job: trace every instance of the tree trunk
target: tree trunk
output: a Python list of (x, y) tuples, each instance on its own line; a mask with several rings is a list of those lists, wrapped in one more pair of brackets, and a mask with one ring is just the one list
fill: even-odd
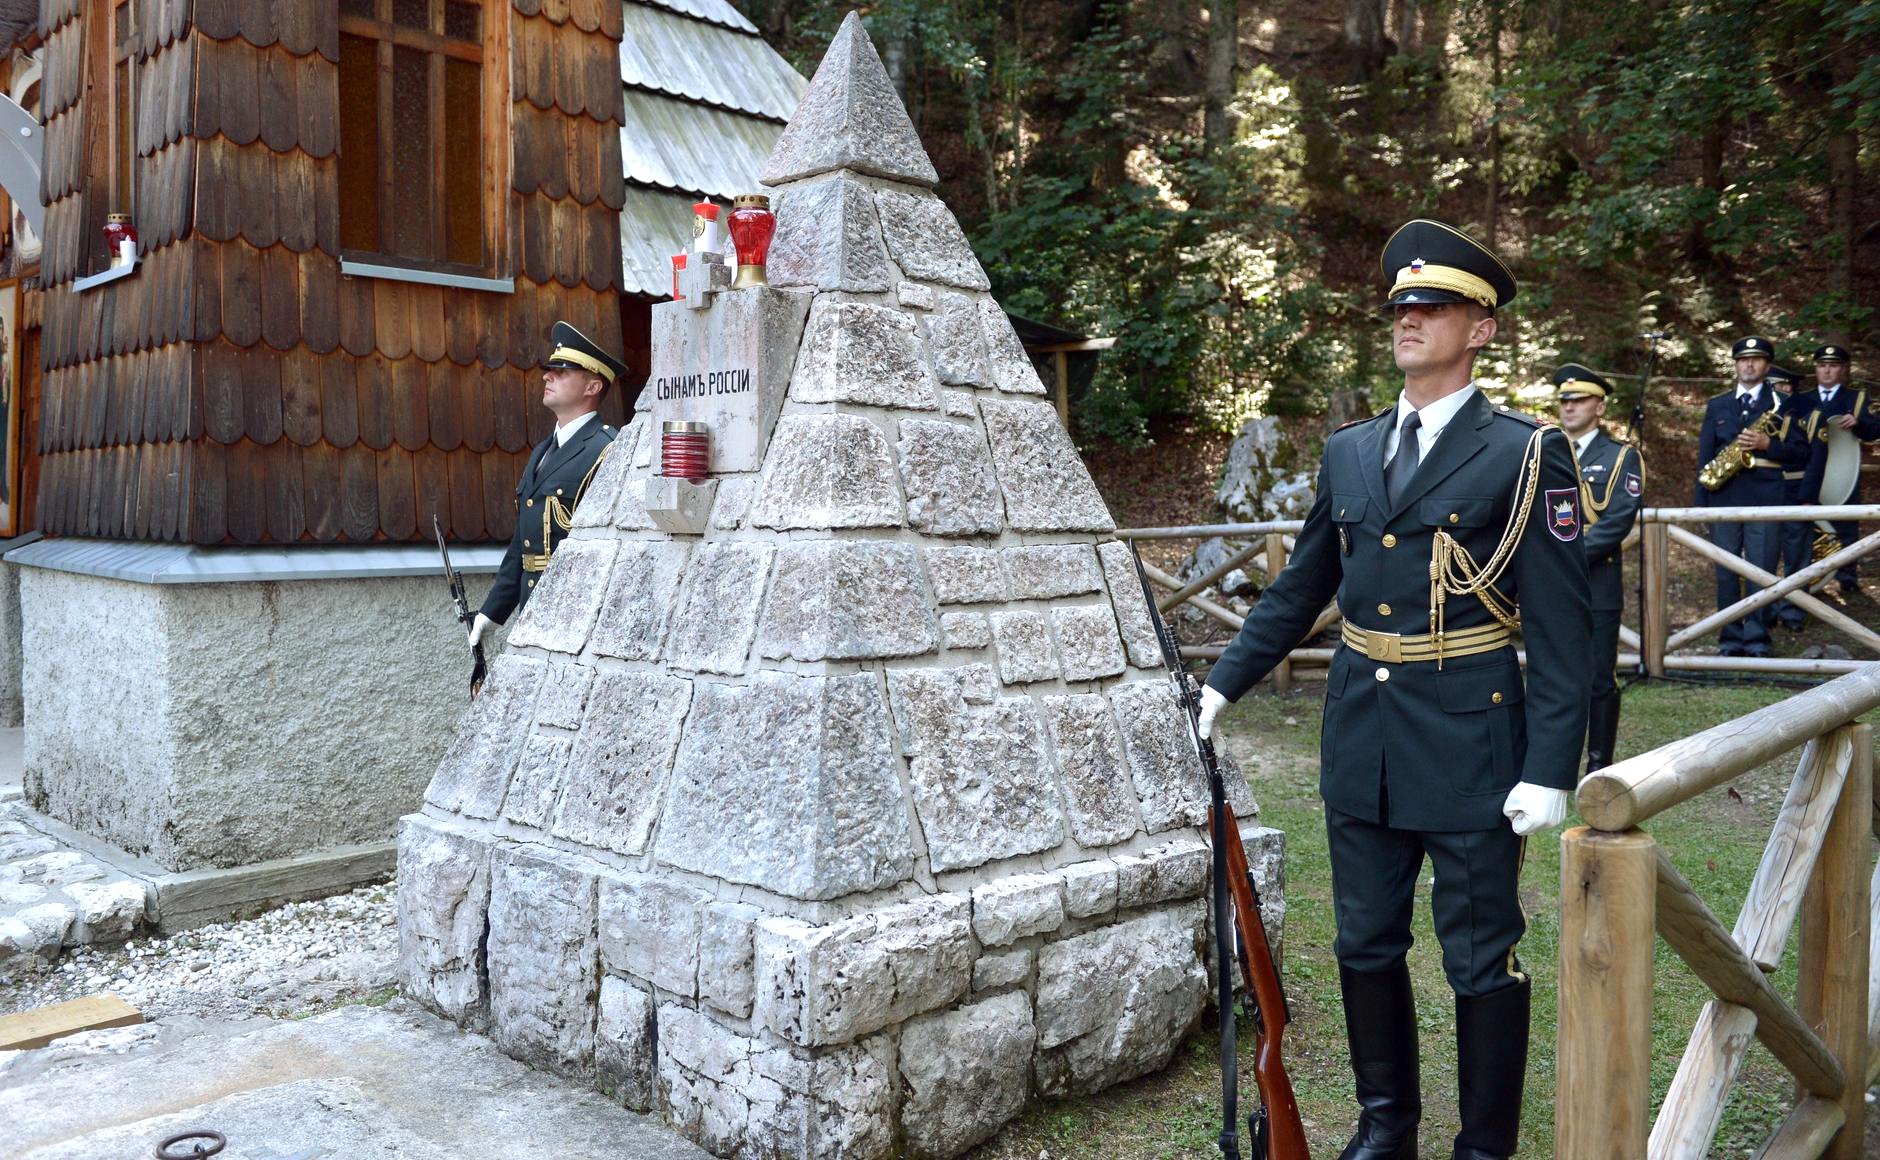
[(1385, 33), (1387, 0), (1346, 0), (1343, 25), (1343, 37), (1345, 48), (1359, 60), (1365, 80), (1373, 75), (1382, 64), (1387, 54)]
[[(1846, 311), (1855, 306), (1854, 259), (1857, 242), (1856, 211), (1859, 189), (1859, 139), (1846, 110), (1829, 108), (1834, 127), (1826, 143), (1829, 169), (1830, 201), (1830, 230), (1838, 244), (1838, 250), (1832, 254), (1827, 288), (1836, 298), (1835, 316), (1832, 325), (1832, 340), (1845, 345), (1854, 337), (1848, 332)], [(1853, 65), (1844, 53), (1834, 64), (1834, 81), (1849, 81)]]
[(1235, 121), (1231, 106), (1237, 92), (1239, 0), (1212, 0), (1209, 11), (1208, 56), (1206, 78), (1206, 98), (1204, 120), (1204, 153), (1210, 154), (1231, 142), (1235, 131)]
[(1483, 210), (1483, 241), (1491, 250), (1495, 248), (1498, 231), (1501, 184), (1502, 137), (1499, 117), (1501, 88), (1503, 83), (1502, 34), (1502, 14), (1499, 4), (1490, 3), (1489, 7), (1489, 27), (1488, 32), (1492, 94), (1489, 105), (1487, 178)]
[(1189, 54), (1189, 35), (1198, 7), (1197, 0), (1158, 0), (1149, 7), (1149, 47), (1147, 70), (1152, 91), (1173, 94), (1194, 93), (1194, 70)]

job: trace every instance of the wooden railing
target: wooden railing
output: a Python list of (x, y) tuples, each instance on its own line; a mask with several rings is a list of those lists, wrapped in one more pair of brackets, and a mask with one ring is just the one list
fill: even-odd
[[(1621, 624), (1619, 666), (1662, 677), (1669, 671), (1718, 670), (1831, 676), (1854, 671), (1862, 660), (1726, 657), (1684, 651), (1725, 624), (1783, 598), (1847, 637), (1858, 654), (1880, 655), (1880, 634), (1809, 592), (1846, 563), (1880, 557), (1880, 532), (1873, 533), (1790, 576), (1777, 578), (1745, 559), (1717, 547), (1693, 529), (1709, 523), (1835, 520), (1880, 521), (1880, 505), (1847, 505), (1835, 507), (1643, 508), (1626, 546), (1627, 588), (1639, 573), (1637, 545), (1642, 539), (1643, 599), (1636, 626)], [(1204, 593), (1233, 569), (1250, 569), (1271, 581), (1287, 561), (1303, 520), (1123, 529), (1116, 534), (1124, 540), (1195, 540), (1216, 537), (1250, 541), (1218, 566), (1186, 583), (1155, 566), (1145, 566), (1150, 579), (1167, 592), (1157, 602), (1164, 611), (1185, 603), (1230, 630), (1238, 631), (1246, 612), (1207, 597)], [(1739, 601), (1680, 629), (1672, 627), (1668, 614), (1670, 548), (1674, 543), (1763, 587)], [(1296, 648), (1273, 674), (1280, 690), (1290, 689), (1295, 667), (1328, 664), (1332, 648)], [(1222, 653), (1222, 645), (1195, 645), (1182, 648), (1183, 656), (1213, 661)], [(1311, 636), (1337, 623), (1340, 615), (1334, 603), (1321, 612)]]
[[(1578, 805), (1586, 824), (1562, 836), (1556, 1157), (1565, 1160), (1694, 1160), (1706, 1156), (1751, 1037), (1796, 1079), (1798, 1096), (1792, 1111), (1771, 1133), (1757, 1157), (1855, 1159), (1862, 1156), (1866, 1089), (1880, 1074), (1880, 975), (1876, 974), (1880, 874), (1874, 874), (1872, 841), (1880, 811), (1874, 792), (1874, 730), (1855, 719), (1880, 706), (1880, 662), (1870, 662), (1828, 684), (1594, 773), (1579, 788)], [(1725, 928), (1640, 824), (1799, 747), (1801, 759), (1733, 931)], [(1704, 1007), (1655, 1122), (1651, 1118), (1653, 958), (1658, 935), (1717, 996)], [(1792, 1004), (1770, 984), (1798, 916), (1802, 922), (1796, 1001)]]

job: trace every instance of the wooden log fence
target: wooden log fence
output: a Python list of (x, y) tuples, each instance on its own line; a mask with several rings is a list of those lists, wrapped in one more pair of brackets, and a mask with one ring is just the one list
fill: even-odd
[[(1867, 1088), (1880, 1073), (1880, 974), (1871, 969), (1880, 949), (1880, 872), (1873, 867), (1873, 836), (1880, 831), (1880, 797), (1874, 783), (1874, 729), (1857, 718), (1880, 707), (1880, 662), (1865, 662), (1846, 675), (1781, 702), (1602, 769), (1581, 783), (1577, 804), (1586, 824), (1563, 835), (1555, 1156), (1573, 1160), (1696, 1160), (1708, 1154), (1749, 1041), (1759, 1040), (1797, 1082), (1797, 1102), (1755, 1155), (1773, 1160), (1853, 1160), (1863, 1154)], [(1733, 931), (1726, 929), (1640, 824), (1799, 747), (1801, 758)], [(1651, 1024), (1654, 932), (1712, 989), (1654, 1122), (1651, 1117)], [(1797, 996), (1792, 1004), (1769, 981), (1799, 920)]]
[[(1718, 672), (1802, 676), (1836, 676), (1857, 670), (1863, 660), (1728, 657), (1690, 653), (1690, 648), (1726, 624), (1782, 599), (1842, 634), (1862, 653), (1880, 656), (1880, 634), (1808, 591), (1847, 563), (1880, 558), (1880, 531), (1869, 535), (1790, 576), (1778, 578), (1741, 557), (1720, 549), (1691, 528), (1713, 523), (1833, 520), (1880, 521), (1880, 505), (1730, 508), (1644, 508), (1625, 546), (1628, 586), (1642, 566), (1642, 598), (1637, 627), (1621, 623), (1619, 664), (1659, 678), (1671, 672)], [(1118, 538), (1134, 541), (1222, 538), (1248, 541), (1208, 572), (1185, 582), (1154, 566), (1146, 567), (1152, 582), (1166, 591), (1156, 601), (1164, 612), (1186, 603), (1229, 630), (1237, 632), (1247, 612), (1208, 596), (1206, 592), (1237, 567), (1260, 574), (1269, 584), (1293, 553), (1303, 520), (1119, 529)], [(1753, 591), (1734, 603), (1678, 630), (1669, 624), (1668, 577), (1673, 544), (1742, 577)], [(1289, 690), (1299, 668), (1329, 664), (1332, 648), (1305, 647), (1294, 650), (1272, 675), (1277, 688)], [(1221, 645), (1195, 645), (1182, 648), (1183, 657), (1207, 661), (1219, 659)], [(1336, 624), (1340, 617), (1334, 603), (1317, 619), (1311, 637)]]

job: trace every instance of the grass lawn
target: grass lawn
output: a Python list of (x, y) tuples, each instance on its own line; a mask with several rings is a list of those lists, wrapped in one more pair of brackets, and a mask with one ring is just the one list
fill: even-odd
[[(1295, 1019), (1286, 1036), (1286, 1054), (1315, 1156), (1336, 1157), (1355, 1121), (1335, 963), (1328, 855), (1316, 786), (1321, 698), (1318, 684), (1308, 683), (1291, 695), (1252, 694), (1222, 715), (1226, 744), (1247, 770), (1264, 822), (1287, 833), (1286, 981)], [(1088, 1098), (1040, 1105), (972, 1154), (977, 1160), (1036, 1160), (1040, 1157), (1217, 1158), (1219, 1075), (1209, 1017), (1163, 1072)], [(1653, 820), (1647, 828), (1726, 926), (1735, 920), (1793, 773), (1798, 751)], [(1519, 951), (1535, 984), (1534, 1025), (1520, 1155), (1543, 1158), (1553, 1154), (1554, 1026), (1558, 948), (1559, 830), (1531, 840), (1521, 886), (1531, 925)], [(1628, 757), (1792, 695), (1793, 689), (1751, 683), (1708, 685), (1667, 682), (1634, 687), (1625, 694), (1618, 754)], [(1430, 923), (1425, 877), (1412, 958), (1423, 1043), (1425, 1116), (1420, 1143), (1425, 1156), (1446, 1155), (1456, 1127), (1453, 1006)], [(1730, 1158), (1750, 1155), (1789, 1107), (1792, 1082), (1760, 1045), (1751, 1046), (1711, 1155)], [(1693, 1024), (1709, 993), (1660, 941), (1656, 958), (1654, 1100), (1668, 1087)], [(1788, 960), (1774, 979), (1779, 991), (1794, 996), (1793, 935)], [(1250, 1032), (1242, 1028), (1243, 1093), (1252, 1090)], [(1880, 1133), (1869, 1132), (1869, 1155), (1880, 1155)]]

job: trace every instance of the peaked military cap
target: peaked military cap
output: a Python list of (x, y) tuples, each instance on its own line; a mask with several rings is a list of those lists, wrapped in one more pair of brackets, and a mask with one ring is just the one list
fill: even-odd
[(551, 338), (554, 348), (545, 365), (552, 368), (584, 370), (600, 376), (611, 384), (627, 369), (624, 363), (615, 358), (566, 321), (557, 321), (552, 329)]
[(1783, 385), (1792, 389), (1801, 380), (1801, 376), (1795, 372), (1779, 365), (1772, 364), (1766, 373), (1764, 381), (1773, 385)]
[(1774, 359), (1774, 346), (1767, 338), (1752, 335), (1738, 340), (1731, 349), (1731, 358), (1762, 357), (1766, 359)]
[(1835, 344), (1828, 344), (1817, 348), (1813, 353), (1813, 361), (1817, 362), (1844, 363), (1851, 361), (1850, 356), (1846, 348)]
[(1580, 397), (1591, 396), (1602, 398), (1608, 397), (1611, 391), (1611, 384), (1601, 376), (1581, 364), (1568, 363), (1563, 365), (1554, 373), (1553, 382), (1556, 387), (1556, 397), (1560, 402)]
[(1492, 251), (1453, 227), (1427, 219), (1415, 219), (1400, 227), (1385, 244), (1380, 263), (1383, 277), (1391, 287), (1383, 308), (1412, 304), (1451, 303), (1473, 301), (1492, 311), (1514, 298), (1518, 287), (1512, 273)]

